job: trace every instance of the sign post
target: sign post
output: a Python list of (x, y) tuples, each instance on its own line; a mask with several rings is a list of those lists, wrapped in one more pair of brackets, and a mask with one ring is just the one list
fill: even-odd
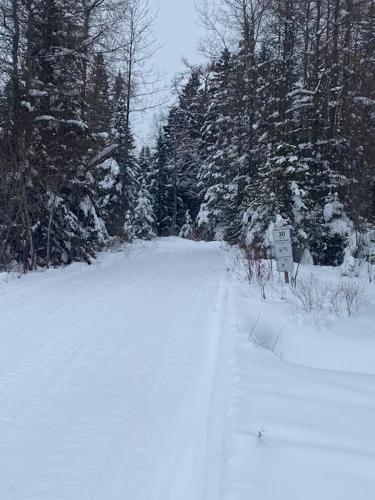
[(290, 228), (286, 227), (276, 228), (274, 231), (274, 237), (275, 255), (277, 262), (277, 268), (279, 272), (284, 272), (285, 280), (286, 284), (290, 282), (289, 273), (294, 271), (294, 267), (293, 250), (292, 245), (291, 232)]

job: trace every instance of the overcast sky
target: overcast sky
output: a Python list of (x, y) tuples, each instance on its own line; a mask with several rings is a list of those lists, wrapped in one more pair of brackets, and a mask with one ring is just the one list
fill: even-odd
[[(170, 85), (175, 75), (185, 69), (181, 58), (185, 57), (190, 63), (198, 63), (201, 59), (198, 49), (199, 40), (203, 33), (203, 30), (199, 23), (199, 19), (195, 9), (195, 0), (150, 0), (151, 5), (159, 12), (155, 24), (154, 30), (157, 40), (161, 47), (154, 57), (153, 65), (166, 77), (162, 84)], [(138, 134), (143, 137), (148, 136), (152, 126), (154, 112), (148, 112), (141, 121), (144, 122), (138, 127)]]
[(202, 31), (194, 5), (194, 0), (150, 0), (159, 9), (159, 13), (155, 28), (156, 35), (162, 46), (159, 53), (156, 57), (157, 62), (161, 68), (165, 70), (170, 78), (183, 68), (181, 60), (184, 56), (191, 62), (196, 62), (200, 59), (197, 48)]

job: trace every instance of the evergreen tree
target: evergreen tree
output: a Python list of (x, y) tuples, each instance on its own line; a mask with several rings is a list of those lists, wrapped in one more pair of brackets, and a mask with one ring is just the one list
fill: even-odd
[(202, 165), (199, 172), (198, 177), (203, 199), (197, 219), (199, 231), (202, 238), (209, 239), (215, 237), (215, 232), (219, 227), (223, 232), (225, 223), (225, 215), (230, 204), (229, 187), (230, 183), (233, 178), (229, 169), (232, 157), (232, 118), (231, 93), (232, 58), (230, 53), (226, 49), (220, 59), (213, 67), (209, 77), (208, 90), (209, 104), (202, 130), (205, 151), (202, 154)]
[(39, 221), (34, 231), (38, 257), (42, 263), (56, 263), (90, 258), (106, 238), (106, 231), (96, 212), (94, 199), (95, 191), (94, 180), (86, 165), (86, 157), (90, 142), (87, 124), (82, 119), (81, 90), (82, 53), (83, 49), (81, 12), (75, 2), (58, 0), (40, 0), (35, 15), (35, 34), (32, 53), (34, 66), (33, 85), (29, 92), (31, 103), (35, 116), (33, 165), (36, 176), (32, 181), (33, 189), (31, 194), (35, 210), (31, 217)]
[(138, 192), (137, 201), (134, 209), (132, 225), (134, 238), (148, 240), (156, 236), (155, 229), (156, 223), (152, 203), (152, 199), (144, 180)]
[(116, 79), (114, 93), (114, 110), (112, 124), (112, 139), (115, 145), (115, 150), (113, 156), (120, 168), (120, 178), (121, 196), (119, 200), (119, 204), (116, 210), (119, 213), (118, 222), (113, 229), (117, 235), (122, 235), (124, 231), (125, 214), (130, 213), (134, 210), (139, 184), (138, 180), (139, 176), (139, 170), (137, 160), (135, 153), (135, 145), (132, 133), (127, 122), (127, 102), (124, 84), (121, 74)]
[(138, 161), (139, 170), (141, 179), (145, 182), (148, 190), (151, 196), (153, 207), (157, 196), (157, 171), (155, 165), (155, 158), (152, 154), (151, 149), (147, 146), (142, 146), (139, 156)]
[[(96, 173), (95, 177), (97, 181), (97, 203), (102, 217), (106, 225), (109, 235), (113, 237), (118, 236), (121, 234), (124, 222), (125, 214), (122, 209), (122, 190), (121, 169), (115, 158), (110, 158), (96, 166)], [(121, 232), (119, 232), (119, 228), (121, 228)]]
[(161, 236), (169, 235), (172, 222), (173, 198), (172, 185), (170, 181), (170, 173), (168, 169), (168, 162), (171, 154), (169, 141), (164, 129), (160, 129), (157, 141), (153, 164), (155, 165), (152, 174), (153, 179), (154, 179), (152, 191), (154, 199), (154, 208), (157, 224), (157, 234)]
[(193, 220), (192, 219), (189, 210), (187, 210), (185, 216), (185, 222), (180, 231), (179, 237), (187, 239), (191, 239), (193, 238), (194, 230)]
[[(192, 69), (179, 87), (175, 104), (170, 107), (153, 150), (144, 147), (137, 155), (130, 117), (135, 91), (137, 56), (135, 45), (140, 46), (136, 26), (129, 27), (124, 75), (119, 71), (110, 89), (109, 80), (115, 66), (97, 49), (104, 46), (105, 32), (100, 15), (104, 3), (67, 0), (4, 0), (0, 22), (0, 42), (4, 63), (0, 68), (0, 267), (6, 267), (12, 262), (22, 263), (25, 270), (90, 258), (106, 242), (108, 234), (130, 240), (136, 237), (150, 238), (155, 230), (160, 235), (179, 234), (190, 237), (193, 225), (190, 218), (197, 222), (196, 235), (206, 239), (221, 237), (234, 243), (247, 238), (265, 248), (269, 243), (267, 235), (275, 220), (285, 220), (292, 226), (297, 258), (310, 252), (317, 263), (338, 264), (349, 251), (364, 255), (360, 247), (364, 233), (373, 227), (375, 215), (374, 84), (374, 43), (375, 9), (373, 0), (222, 0), (233, 43), (204, 68)], [(133, 10), (128, 19), (135, 19)]]
[(92, 71), (89, 80), (87, 96), (87, 122), (91, 133), (95, 134), (95, 136), (104, 139), (108, 137), (110, 130), (112, 113), (111, 108), (109, 86), (106, 64), (102, 52), (95, 55)]

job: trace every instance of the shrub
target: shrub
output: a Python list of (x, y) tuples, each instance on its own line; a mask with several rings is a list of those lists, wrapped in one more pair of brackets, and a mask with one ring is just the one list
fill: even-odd
[(306, 312), (320, 312), (325, 311), (337, 314), (346, 314), (350, 316), (354, 313), (360, 311), (367, 301), (366, 289), (361, 283), (356, 281), (342, 280), (336, 284), (328, 284), (322, 283), (315, 275), (311, 274), (308, 277), (300, 279), (291, 290), (296, 303)]
[(250, 283), (255, 282), (261, 293), (262, 298), (266, 300), (266, 283), (271, 280), (273, 275), (272, 264), (272, 260), (265, 260), (264, 250), (256, 245), (247, 245), (243, 247), (245, 267), (247, 279)]

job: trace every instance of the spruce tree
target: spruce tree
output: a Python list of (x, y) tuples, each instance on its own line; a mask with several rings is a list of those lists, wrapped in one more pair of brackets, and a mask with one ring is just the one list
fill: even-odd
[(153, 238), (156, 234), (155, 232), (156, 222), (152, 202), (152, 198), (147, 188), (145, 180), (143, 181), (137, 195), (137, 199), (133, 213), (132, 230), (134, 237), (138, 239), (148, 240)]
[(230, 204), (229, 187), (232, 177), (229, 167), (232, 155), (232, 131), (231, 124), (232, 120), (231, 93), (232, 59), (230, 52), (225, 50), (217, 63), (213, 65), (208, 86), (208, 94), (209, 104), (202, 129), (202, 133), (205, 149), (202, 155), (202, 164), (198, 176), (199, 184), (203, 199), (197, 219), (198, 227), (201, 237), (205, 239), (213, 239), (217, 229), (224, 230), (225, 220), (225, 214)]
[(168, 164), (171, 153), (170, 143), (164, 129), (160, 129), (157, 140), (153, 163), (154, 166), (152, 174), (152, 178), (154, 179), (152, 191), (154, 199), (154, 208), (157, 224), (157, 234), (161, 236), (169, 235), (172, 222), (173, 200), (173, 196), (172, 185), (170, 181), (170, 172), (168, 168)]
[(106, 65), (104, 57), (102, 53), (95, 54), (95, 56), (91, 73), (89, 78), (87, 96), (87, 121), (90, 131), (97, 138), (105, 141), (108, 138), (110, 130), (112, 113), (111, 109), (109, 84)]
[(191, 211), (187, 210), (185, 216), (185, 222), (180, 231), (179, 237), (187, 239), (192, 239), (194, 234), (194, 226), (193, 221), (191, 217), (190, 212)]
[(34, 74), (33, 85), (29, 92), (35, 115), (35, 148), (33, 156), (34, 163), (39, 172), (33, 186), (33, 198), (45, 201), (39, 204), (38, 224), (35, 234), (40, 261), (49, 264), (90, 258), (106, 238), (106, 231), (96, 212), (95, 203), (95, 185), (93, 177), (87, 167), (86, 157), (90, 142), (88, 127), (82, 118), (81, 87), (82, 53), (83, 49), (81, 12), (75, 2), (58, 0), (40, 0), (35, 16), (35, 39), (33, 45)]
[[(139, 183), (139, 170), (136, 156), (134, 139), (131, 131), (127, 123), (127, 105), (125, 85), (121, 75), (118, 75), (115, 82), (112, 127), (111, 131), (112, 135), (112, 140), (115, 146), (113, 157), (117, 163), (120, 169), (120, 182), (121, 194), (118, 205), (116, 209), (118, 216), (113, 225), (113, 231), (118, 235), (124, 235), (127, 237), (124, 233), (124, 226), (126, 214), (128, 214), (127, 219), (129, 219), (129, 215), (134, 210)], [(129, 224), (127, 220), (127, 231)]]
[(120, 236), (122, 231), (125, 216), (122, 207), (122, 190), (121, 169), (117, 161), (112, 157), (97, 165), (95, 177), (97, 184), (97, 202), (100, 214), (106, 225), (109, 235), (113, 237)]

